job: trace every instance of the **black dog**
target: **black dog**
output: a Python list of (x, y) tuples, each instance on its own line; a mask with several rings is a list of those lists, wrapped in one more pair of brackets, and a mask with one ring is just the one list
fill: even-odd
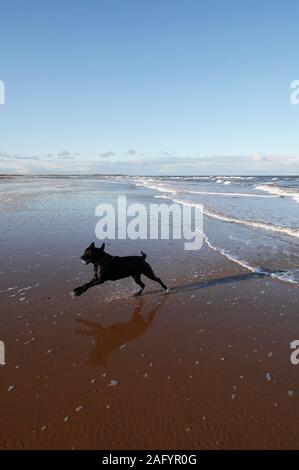
[(139, 292), (134, 295), (141, 295), (144, 289), (145, 285), (140, 278), (141, 274), (159, 283), (163, 289), (167, 290), (166, 285), (154, 273), (150, 265), (145, 261), (146, 255), (145, 253), (141, 252), (142, 256), (130, 256), (124, 257), (112, 256), (104, 251), (105, 246), (104, 242), (100, 248), (96, 248), (94, 243), (90, 243), (92, 244), (86, 249), (81, 257), (81, 259), (84, 264), (88, 264), (92, 263), (94, 267), (94, 277), (90, 282), (78, 287), (73, 291), (76, 296), (81, 295), (91, 287), (101, 284), (108, 280), (113, 281), (131, 276), (141, 288)]

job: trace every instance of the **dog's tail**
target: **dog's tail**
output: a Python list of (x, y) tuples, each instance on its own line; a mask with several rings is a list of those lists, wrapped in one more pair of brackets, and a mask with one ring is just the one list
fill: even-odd
[(147, 256), (142, 250), (141, 253), (142, 257), (144, 260)]

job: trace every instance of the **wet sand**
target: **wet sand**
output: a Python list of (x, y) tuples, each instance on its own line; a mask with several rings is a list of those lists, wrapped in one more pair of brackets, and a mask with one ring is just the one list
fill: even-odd
[[(70, 297), (71, 289), (90, 278), (92, 268), (82, 266), (77, 256), (93, 237), (94, 223), (94, 198), (98, 200), (98, 193), (86, 187), (82, 193), (64, 188), (60, 192), (50, 191), (38, 199), (34, 191), (26, 197), (11, 199), (15, 209), (2, 212), (1, 251), (1, 297), (0, 338), (5, 343), (7, 364), (0, 368), (0, 389), (1, 411), (0, 449), (226, 449), (286, 449), (299, 447), (298, 423), (299, 366), (291, 366), (289, 342), (298, 338), (298, 288), (271, 278), (251, 273), (205, 246), (198, 252), (185, 252), (181, 242), (113, 241), (107, 245), (107, 251), (113, 254), (135, 254), (143, 248), (153, 268), (172, 290), (166, 296), (152, 281), (145, 281), (147, 287), (142, 298), (133, 298), (131, 293), (137, 289), (131, 280), (125, 280), (95, 288), (78, 298)], [(87, 192), (91, 210), (86, 202)]]

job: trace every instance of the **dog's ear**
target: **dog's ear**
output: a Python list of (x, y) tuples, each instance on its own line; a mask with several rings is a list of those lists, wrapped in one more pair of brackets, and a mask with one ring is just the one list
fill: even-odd
[(93, 241), (90, 246), (90, 248), (95, 248), (95, 244)]
[(101, 247), (102, 252), (103, 251), (105, 247), (105, 243), (103, 243)]

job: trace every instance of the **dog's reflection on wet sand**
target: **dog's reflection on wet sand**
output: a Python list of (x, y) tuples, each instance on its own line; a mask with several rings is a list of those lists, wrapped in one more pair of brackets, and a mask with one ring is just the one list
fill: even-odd
[(100, 323), (82, 319), (76, 320), (89, 329), (76, 329), (75, 333), (89, 336), (94, 338), (95, 344), (94, 349), (87, 357), (85, 363), (92, 366), (105, 366), (108, 358), (113, 351), (121, 348), (121, 347), (129, 342), (133, 341), (144, 334), (152, 324), (159, 309), (164, 302), (164, 299), (152, 308), (149, 313), (143, 316), (144, 304), (144, 299), (141, 298), (138, 303), (134, 308), (132, 316), (130, 320), (125, 322), (119, 322), (108, 326), (104, 326)]

